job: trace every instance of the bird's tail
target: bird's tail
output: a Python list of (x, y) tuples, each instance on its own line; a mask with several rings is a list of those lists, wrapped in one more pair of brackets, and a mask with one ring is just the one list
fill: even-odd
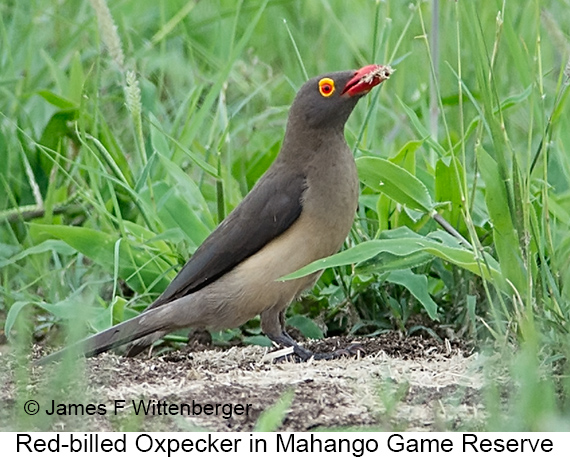
[(172, 329), (171, 313), (165, 312), (164, 306), (146, 311), (135, 317), (114, 326), (108, 329), (79, 341), (74, 344), (40, 359), (35, 362), (36, 365), (44, 365), (51, 362), (60, 360), (63, 356), (71, 351), (82, 354), (86, 357), (91, 357), (136, 340), (143, 337), (159, 332), (163, 329), (168, 328)]

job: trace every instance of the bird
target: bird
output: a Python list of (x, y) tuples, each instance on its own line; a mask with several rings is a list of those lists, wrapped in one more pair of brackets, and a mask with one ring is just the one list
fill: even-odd
[(373, 88), (391, 76), (391, 66), (372, 64), (356, 70), (333, 72), (311, 78), (301, 86), (290, 108), (282, 146), (275, 160), (245, 197), (201, 244), (160, 296), (139, 315), (40, 359), (40, 365), (57, 360), (71, 348), (89, 357), (129, 343), (126, 355), (135, 356), (167, 333), (186, 328), (218, 330), (238, 327), (259, 314), (261, 321), (261, 330), (277, 345), (290, 348), (300, 360), (336, 358), (339, 353), (313, 353), (296, 342), (284, 329), (285, 312), (290, 303), (315, 284), (322, 271), (292, 280), (279, 280), (284, 276), (322, 258), (332, 255), (340, 249), (352, 226), (358, 205), (359, 183), (355, 161), (344, 135), (345, 124), (359, 100)]

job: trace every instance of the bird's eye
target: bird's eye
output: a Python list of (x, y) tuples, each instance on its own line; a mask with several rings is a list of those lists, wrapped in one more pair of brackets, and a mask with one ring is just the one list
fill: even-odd
[(319, 90), (322, 96), (327, 97), (331, 96), (333, 93), (335, 89), (334, 81), (332, 79), (328, 78), (324, 78), (319, 81)]

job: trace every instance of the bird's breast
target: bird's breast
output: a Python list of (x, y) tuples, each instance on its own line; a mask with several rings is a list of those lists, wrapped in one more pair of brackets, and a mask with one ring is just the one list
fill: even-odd
[(329, 255), (335, 252), (339, 249), (349, 232), (353, 222), (358, 203), (358, 194), (359, 188), (357, 171), (354, 159), (347, 145), (339, 150), (325, 156), (325, 160), (316, 161), (309, 169), (307, 175), (307, 189), (302, 213), (313, 222), (321, 236), (330, 238), (331, 244)]

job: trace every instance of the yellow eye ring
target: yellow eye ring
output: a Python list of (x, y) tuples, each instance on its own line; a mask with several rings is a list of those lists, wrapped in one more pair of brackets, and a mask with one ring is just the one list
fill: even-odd
[(332, 79), (328, 78), (324, 78), (319, 81), (318, 86), (319, 84), (319, 90), (320, 94), (324, 97), (329, 97), (334, 93), (335, 89), (334, 81)]

